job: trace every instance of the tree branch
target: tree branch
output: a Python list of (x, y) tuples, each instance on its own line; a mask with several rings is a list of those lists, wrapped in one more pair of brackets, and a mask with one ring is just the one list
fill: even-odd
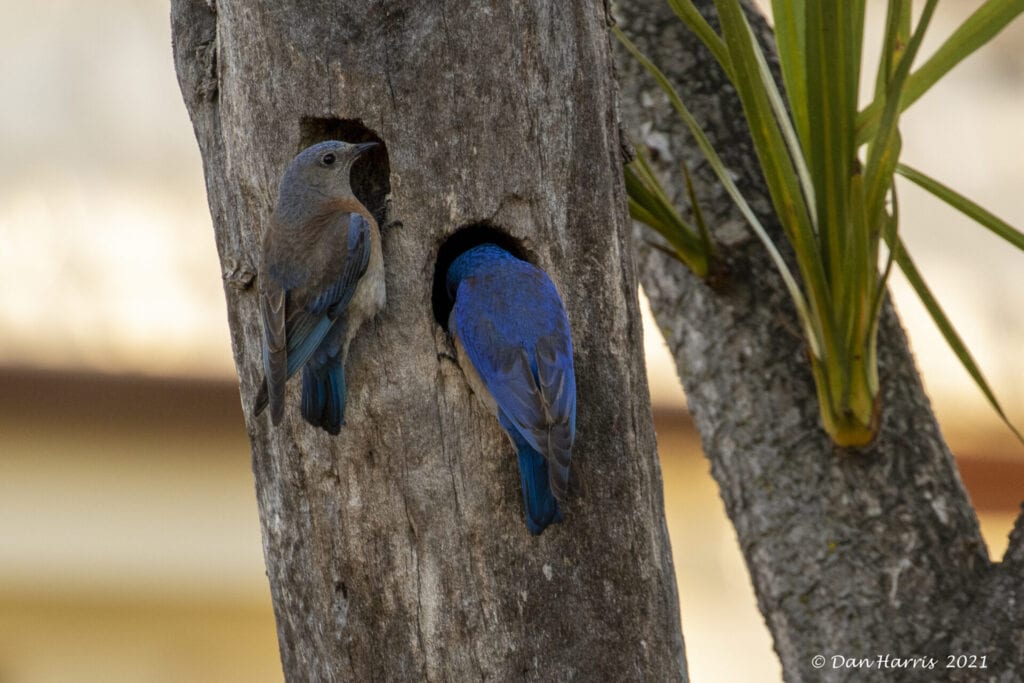
[[(880, 433), (871, 447), (854, 452), (835, 449), (821, 428), (806, 348), (787, 292), (762, 247), (744, 229), (742, 221), (656, 86), (624, 52), (618, 62), (623, 90), (623, 116), (636, 142), (670, 151), (657, 161), (684, 206), (677, 160), (684, 157), (695, 171), (701, 203), (725, 255), (728, 283), (724, 291), (712, 291), (677, 262), (639, 240), (641, 280), (673, 354), (707, 454), (747, 562), (758, 599), (788, 680), (816, 680), (823, 674), (810, 663), (814, 655), (868, 657), (886, 653), (901, 657), (948, 654), (967, 611), (983, 603), (993, 573), (974, 513), (924, 393), (896, 315), (886, 304), (879, 336), (883, 413)], [(619, 7), (624, 32), (667, 74), (706, 130), (777, 243), (783, 243), (735, 94), (711, 56), (685, 29), (662, 0), (630, 0)], [(754, 22), (764, 43), (771, 34), (760, 17)], [(831, 672), (835, 679), (861, 676), (856, 670)], [(713, 2), (698, 0), (697, 5), (711, 19)]]

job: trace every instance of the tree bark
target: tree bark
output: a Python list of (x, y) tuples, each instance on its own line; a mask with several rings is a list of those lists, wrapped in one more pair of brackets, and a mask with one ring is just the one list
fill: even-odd
[[(599, 3), (440, 2), (173, 0), (171, 10), (177, 71), (202, 154), (253, 461), (267, 567), (287, 680), (683, 680), (687, 675), (644, 368), (631, 238), (622, 189), (620, 143), (605, 8)], [(387, 149), (373, 158), (361, 181), (372, 209), (382, 217), (388, 307), (354, 342), (349, 356), (347, 424), (336, 439), (307, 425), (298, 416), (298, 390), (290, 386), (286, 419), (277, 430), (248, 412), (260, 378), (260, 336), (253, 268), (283, 167), (300, 148), (325, 137), (344, 134), (381, 140)], [(579, 409), (573, 465), (577, 491), (566, 506), (566, 521), (534, 539), (525, 530), (514, 454), (495, 421), (471, 394), (432, 310), (431, 290), (438, 248), (458, 227), (482, 222), (507, 232), (546, 269), (561, 290), (573, 326)]]
[[(750, 233), (657, 86), (622, 49), (618, 57), (624, 119), (634, 140), (652, 150), (668, 187), (675, 187), (677, 204), (686, 206), (678, 161), (684, 158), (695, 172), (699, 198), (720, 245), (727, 275), (724, 289), (713, 291), (676, 261), (645, 245), (654, 233), (638, 226), (640, 276), (657, 320), (674, 356), (703, 445), (748, 566), (755, 591), (787, 680), (907, 679), (1020, 680), (1024, 675), (1024, 602), (1021, 597), (1024, 532), (1019, 521), (1004, 563), (990, 564), (973, 510), (920, 383), (908, 345), (892, 306), (886, 305), (878, 340), (883, 408), (880, 434), (870, 447), (852, 452), (834, 447), (821, 428), (807, 352), (790, 299), (763, 247)], [(679, 22), (663, 0), (622, 0), (617, 12), (624, 31), (668, 76), (701, 123), (778, 244), (784, 242), (746, 129), (739, 100), (713, 58)], [(936, 668), (834, 668), (833, 655), (860, 658), (934, 656)], [(987, 669), (946, 669), (949, 655), (987, 655)], [(756, 32), (772, 54), (770, 28), (756, 15)], [(696, 0), (696, 5), (714, 23), (713, 0)], [(815, 655), (825, 657), (824, 668), (815, 667)]]

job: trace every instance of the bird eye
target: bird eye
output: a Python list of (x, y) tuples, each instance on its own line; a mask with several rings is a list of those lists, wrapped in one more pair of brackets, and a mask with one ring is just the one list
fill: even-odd
[(328, 153), (322, 157), (322, 163), (327, 166), (333, 165), (337, 157), (332, 153)]

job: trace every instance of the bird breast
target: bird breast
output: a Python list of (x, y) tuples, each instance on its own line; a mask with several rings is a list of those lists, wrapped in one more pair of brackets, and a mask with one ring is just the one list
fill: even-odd
[(386, 299), (385, 282), (380, 232), (374, 220), (368, 216), (370, 223), (370, 255), (366, 271), (360, 279), (346, 312), (348, 324), (346, 344), (346, 348), (361, 326), (384, 308)]

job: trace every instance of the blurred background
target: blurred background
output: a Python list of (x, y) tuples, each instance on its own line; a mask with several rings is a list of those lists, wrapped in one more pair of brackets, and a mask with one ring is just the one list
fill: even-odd
[[(153, 0), (38, 0), (32, 3), (3, 0), (0, 27), (0, 285), (0, 683), (66, 682), (282, 681), (273, 618), (262, 562), (259, 524), (200, 159), (173, 72), (166, 3)], [(671, 361), (654, 325), (647, 325), (646, 344), (690, 671), (694, 680), (776, 680), (780, 673), (733, 534), (693, 429)], [(1019, 227), (1024, 224), (1024, 54), (1020, 22), (964, 65), (908, 112), (903, 129), (907, 159)], [(1024, 257), (913, 187), (902, 187), (903, 231), (920, 265), (1018, 426), (1024, 418)], [(999, 559), (1024, 492), (1024, 451), (985, 403), (899, 275), (891, 286), (931, 396), (981, 520), (992, 558)], [(980, 3), (972, 0), (941, 3), (924, 53), (931, 49)], [(876, 36), (882, 23), (878, 2), (868, 17)]]

